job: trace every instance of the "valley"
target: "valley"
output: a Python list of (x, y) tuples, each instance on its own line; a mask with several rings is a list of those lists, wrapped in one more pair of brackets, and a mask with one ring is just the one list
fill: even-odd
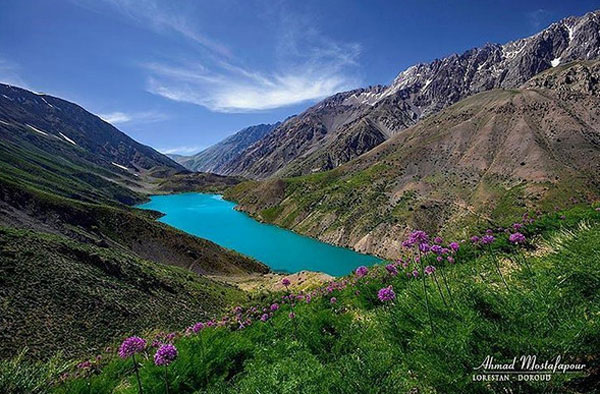
[(347, 275), (360, 265), (373, 265), (381, 260), (371, 256), (358, 254), (347, 249), (337, 247), (270, 225), (260, 223), (235, 209), (235, 204), (222, 199), (221, 195), (211, 194), (186, 193), (174, 195), (153, 196), (150, 201), (136, 207), (165, 213), (159, 220), (185, 232), (213, 242), (251, 257), (269, 266), (273, 271), (285, 274), (291, 274), (302, 271), (311, 271), (336, 276)]
[[(270, 75), (251, 71), (224, 46), (195, 32), (182, 15), (147, 21), (158, 14), (158, 3), (139, 4), (142, 14), (125, 2), (114, 6), (137, 21), (136, 29), (155, 28), (174, 51), (160, 52), (162, 40), (152, 41), (152, 56), (132, 53), (102, 67), (142, 67), (145, 86), (127, 113), (114, 103), (129, 101), (129, 90), (99, 101), (115, 86), (139, 79), (137, 74), (96, 87), (94, 99), (86, 99), (102, 116), (65, 99), (0, 82), (0, 393), (369, 393), (373, 392), (590, 393), (600, 390), (599, 262), (600, 228), (600, 10), (561, 19), (531, 35), (501, 44), (491, 43), (404, 68), (388, 85), (359, 86), (356, 79), (338, 77), (353, 66), (362, 46), (335, 45), (312, 29), (302, 29), (303, 38), (319, 41), (303, 66)], [(501, 360), (528, 354), (548, 361), (559, 356), (584, 368), (573, 372), (548, 371), (549, 381), (477, 381), (476, 366), (489, 356)], [(278, 64), (286, 50), (291, 59), (307, 50), (290, 34), (276, 48)], [(227, 127), (236, 130), (212, 146), (204, 147)], [(0, 78), (15, 68), (0, 57)], [(131, 43), (112, 38), (106, 42), (116, 50)], [(249, 30), (271, 26), (263, 20)], [(157, 149), (135, 141), (154, 141)], [(110, 24), (97, 31), (114, 33)], [(206, 62), (191, 61), (202, 53)], [(147, 36), (132, 34), (135, 43)], [(185, 133), (192, 124), (194, 139)]]

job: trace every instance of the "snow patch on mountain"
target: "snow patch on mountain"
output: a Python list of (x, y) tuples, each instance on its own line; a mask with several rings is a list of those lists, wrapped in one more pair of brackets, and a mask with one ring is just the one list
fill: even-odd
[(126, 167), (117, 163), (113, 162), (111, 164), (126, 171), (128, 171), (130, 170)]
[(35, 132), (36, 132), (42, 135), (47, 136), (49, 134), (28, 124), (26, 124), (26, 126)]
[(561, 60), (561, 58), (559, 57), (554, 59), (551, 62), (552, 67), (556, 67), (560, 64)]
[(76, 142), (71, 139), (65, 135), (63, 133), (59, 132), (60, 136), (61, 136), (68, 142), (74, 145), (77, 145)]

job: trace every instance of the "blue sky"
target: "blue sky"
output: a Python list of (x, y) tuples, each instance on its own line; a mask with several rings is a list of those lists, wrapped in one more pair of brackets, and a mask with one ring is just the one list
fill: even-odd
[(397, 73), (415, 63), (428, 61), (490, 42), (502, 43), (532, 34), (556, 20), (600, 8), (600, 0), (591, 1), (492, 1), (400, 0), (396, 1), (304, 0), (197, 0), (3, 0), (0, 4), (0, 80), (74, 101), (92, 112), (100, 115), (131, 136), (164, 152), (193, 153), (248, 125), (279, 120), (300, 112), (319, 99), (337, 92), (363, 86), (389, 83)]

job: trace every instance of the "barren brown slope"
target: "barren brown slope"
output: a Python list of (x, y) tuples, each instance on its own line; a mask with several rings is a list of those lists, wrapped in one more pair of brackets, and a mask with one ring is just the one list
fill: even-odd
[(258, 217), (329, 242), (388, 257), (394, 257), (399, 248), (399, 240), (407, 228), (417, 227), (443, 233), (450, 227), (461, 228), (479, 218), (489, 218), (496, 222), (506, 222), (529, 208), (538, 207), (548, 209), (572, 196), (597, 197), (600, 190), (600, 99), (589, 86), (598, 86), (599, 63), (576, 63), (554, 69), (527, 83), (526, 87), (541, 86), (550, 77), (580, 81), (560, 89), (536, 89), (495, 90), (470, 97), (400, 133), (371, 151), (332, 171), (277, 181), (243, 183), (232, 189), (227, 196), (241, 202), (241, 208)]

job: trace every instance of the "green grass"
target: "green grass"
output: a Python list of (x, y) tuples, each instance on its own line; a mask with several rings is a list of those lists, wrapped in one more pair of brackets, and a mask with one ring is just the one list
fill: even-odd
[(246, 298), (244, 294), (236, 288), (215, 282), (184, 269), (141, 259), (129, 251), (83, 244), (60, 236), (0, 227), (0, 293), (1, 297), (0, 310), (4, 326), (0, 333), (0, 354), (2, 358), (10, 358), (16, 349), (28, 346), (27, 358), (46, 359), (58, 354), (70, 359), (113, 344), (114, 338), (124, 334), (153, 329), (174, 329), (200, 318), (214, 316), (232, 302)]
[[(450, 393), (533, 392), (560, 393), (593, 392), (599, 389), (598, 368), (600, 364), (600, 292), (600, 213), (588, 207), (575, 207), (566, 212), (543, 217), (526, 228), (526, 234), (536, 242), (526, 252), (531, 270), (502, 258), (503, 271), (510, 289), (504, 287), (487, 253), (465, 243), (457, 255), (458, 264), (444, 267), (453, 295), (450, 307), (445, 307), (432, 282), (428, 283), (434, 329), (432, 333), (425, 305), (422, 281), (406, 279), (404, 273), (396, 277), (385, 276), (383, 267), (373, 268), (367, 278), (307, 303), (300, 301), (294, 307), (296, 319), (289, 319), (290, 304), (286, 304), (266, 323), (256, 321), (245, 329), (209, 328), (196, 335), (182, 337), (175, 341), (180, 356), (169, 368), (169, 385), (173, 393), (389, 393), (393, 392)], [(553, 374), (551, 382), (472, 382), (473, 368), (481, 364), (487, 355), (503, 360), (534, 353), (540, 359), (549, 359), (561, 355), (564, 360), (587, 364), (585, 374)], [(135, 393), (137, 389), (129, 360), (108, 357), (100, 363), (102, 373), (88, 378), (72, 378), (54, 387), (55, 392)], [(164, 393), (164, 369), (152, 365), (150, 351), (142, 359), (141, 377), (145, 393)], [(519, 261), (521, 254), (501, 236), (494, 246), (495, 253)], [(383, 305), (376, 297), (378, 289), (392, 284), (397, 296), (393, 304)], [(331, 295), (337, 298), (336, 305), (329, 302)], [(272, 301), (280, 298), (281, 294), (272, 294)], [(260, 304), (269, 305), (268, 297)]]

